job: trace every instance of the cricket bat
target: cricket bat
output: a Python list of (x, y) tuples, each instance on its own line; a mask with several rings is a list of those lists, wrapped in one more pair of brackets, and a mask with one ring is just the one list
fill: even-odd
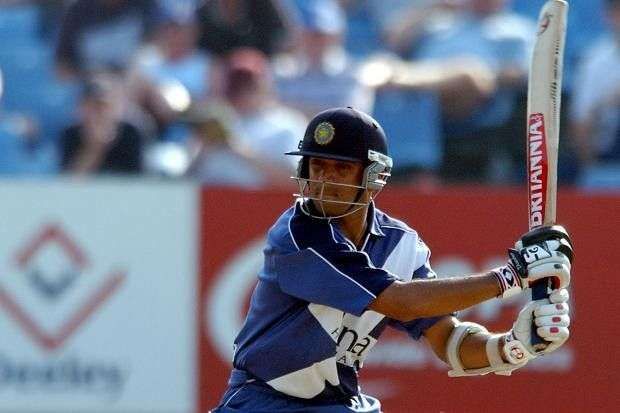
[[(553, 225), (556, 220), (557, 188), (557, 174), (563, 58), (566, 32), (568, 5), (565, 0), (548, 0), (541, 10), (538, 21), (538, 29), (531, 62), (528, 84), (527, 113), (527, 170), (529, 230), (545, 225)], [(532, 300), (549, 297), (549, 280), (541, 280), (532, 287)], [(537, 350), (546, 347), (545, 341), (536, 334), (536, 326), (532, 325), (532, 344)]]

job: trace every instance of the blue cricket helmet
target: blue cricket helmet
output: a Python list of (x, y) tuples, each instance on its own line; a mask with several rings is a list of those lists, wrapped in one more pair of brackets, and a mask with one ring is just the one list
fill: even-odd
[(376, 120), (367, 114), (350, 107), (344, 108), (333, 108), (320, 112), (311, 120), (299, 145), (297, 150), (285, 154), (302, 156), (298, 172), (298, 178), (308, 178), (308, 157), (313, 157), (356, 162), (361, 162), (366, 169), (364, 176), (363, 186), (369, 189), (380, 189), (384, 186), (392, 168), (392, 160), (389, 156), (387, 138), (383, 129)]

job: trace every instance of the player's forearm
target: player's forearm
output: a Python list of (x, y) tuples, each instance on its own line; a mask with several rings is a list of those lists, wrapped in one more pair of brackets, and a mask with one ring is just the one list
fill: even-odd
[[(465, 369), (474, 369), (488, 367), (490, 364), (487, 354), (486, 347), (487, 342), (490, 336), (488, 333), (479, 333), (475, 334), (471, 334), (466, 337), (461, 344), (459, 354), (460, 359), (462, 364)], [(497, 344), (500, 350), (504, 343), (502, 338)]]
[(409, 282), (396, 282), (389, 287), (371, 304), (370, 308), (376, 311), (401, 321), (407, 321), (419, 318), (431, 317), (444, 315), (467, 308), (498, 296), (501, 292), (497, 279), (492, 273), (482, 274), (460, 277), (424, 280), (416, 280)]

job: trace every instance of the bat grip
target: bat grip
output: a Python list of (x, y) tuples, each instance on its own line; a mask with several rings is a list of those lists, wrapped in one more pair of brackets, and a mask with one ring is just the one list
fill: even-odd
[[(549, 288), (551, 280), (548, 278), (539, 280), (534, 283), (531, 288), (532, 292), (532, 301), (548, 298), (549, 296)], [(538, 351), (542, 350), (547, 347), (547, 342), (536, 333), (537, 327), (532, 320), (532, 326), (531, 343), (534, 348)]]

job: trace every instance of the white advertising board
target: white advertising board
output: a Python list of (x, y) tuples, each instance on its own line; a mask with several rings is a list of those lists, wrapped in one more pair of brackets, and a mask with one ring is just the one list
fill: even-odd
[(197, 272), (197, 224), (198, 192), (193, 185), (115, 181), (0, 181), (0, 412), (130, 412), (170, 413), (193, 412), (195, 404), (196, 347), (195, 326), (195, 287)]

